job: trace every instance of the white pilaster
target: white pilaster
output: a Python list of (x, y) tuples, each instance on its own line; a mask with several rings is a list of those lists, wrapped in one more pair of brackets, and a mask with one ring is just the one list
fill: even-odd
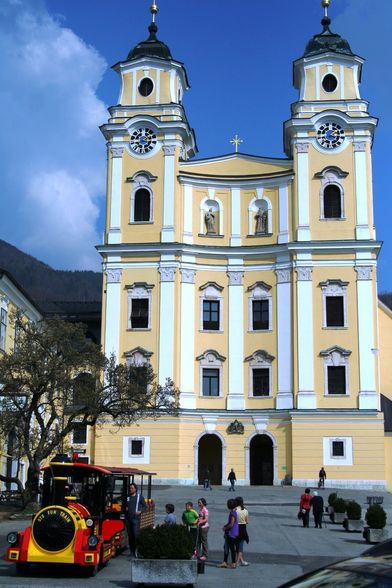
[(276, 409), (292, 409), (294, 406), (293, 399), (292, 376), (292, 324), (291, 301), (291, 269), (276, 269), (277, 287), (277, 319), (278, 373)]
[(229, 333), (229, 358), (228, 367), (229, 375), (227, 405), (227, 410), (244, 410), (243, 378), (244, 341), (243, 306), (243, 271), (235, 271), (231, 270), (227, 272), (229, 280), (228, 292), (229, 290), (229, 305), (228, 325)]
[(240, 193), (240, 189), (234, 188), (231, 191), (231, 233), (230, 246), (241, 246), (241, 208)]
[(308, 157), (309, 143), (297, 143), (297, 187), (298, 209), (298, 218), (297, 241), (310, 241), (309, 208), (309, 168)]
[(288, 230), (288, 224), (289, 220), (288, 213), (288, 185), (283, 185), (279, 187), (279, 226), (278, 243), (287, 243), (289, 235)]
[(122, 177), (122, 163), (123, 147), (117, 147), (113, 145), (109, 147), (112, 155), (111, 162), (112, 169), (111, 178), (110, 203), (110, 213), (108, 237), (108, 244), (115, 244), (121, 242), (121, 199)]
[(375, 341), (374, 308), (377, 308), (373, 296), (372, 266), (357, 266), (355, 269), (357, 273), (358, 334), (359, 354), (359, 373), (360, 379), (359, 402), (359, 409), (378, 409), (378, 399), (376, 389), (376, 357), (373, 350), (378, 347)]
[(163, 225), (161, 235), (161, 242), (174, 242), (174, 202), (175, 180), (174, 174), (175, 172), (175, 145), (163, 145), (164, 159), (164, 179), (163, 202)]
[(160, 319), (159, 334), (159, 363), (158, 376), (159, 384), (164, 385), (167, 378), (174, 379), (173, 366), (174, 352), (175, 298), (175, 267), (161, 266), (159, 272), (161, 277), (160, 284), (160, 311), (159, 315)]
[(356, 204), (356, 239), (370, 239), (369, 222), (367, 200), (367, 180), (366, 157), (366, 142), (353, 142), (354, 152), (355, 178)]
[(192, 409), (196, 409), (195, 386), (194, 376), (195, 370), (195, 277), (196, 271), (192, 269), (187, 269), (183, 268), (181, 271), (181, 306), (180, 361), (180, 404), (181, 408)]
[(121, 281), (122, 269), (107, 269), (106, 272), (107, 279), (106, 292), (106, 310), (105, 333), (104, 352), (107, 357), (114, 353), (117, 360), (119, 360), (120, 354), (120, 313)]
[(192, 186), (186, 184), (183, 189), (184, 191), (184, 215), (183, 224), (184, 228), (183, 239), (184, 243), (193, 244), (193, 217)]
[(297, 409), (312, 409), (316, 408), (316, 395), (314, 389), (314, 359), (313, 336), (313, 308), (312, 285), (312, 267), (297, 267), (297, 336), (298, 358), (298, 386)]

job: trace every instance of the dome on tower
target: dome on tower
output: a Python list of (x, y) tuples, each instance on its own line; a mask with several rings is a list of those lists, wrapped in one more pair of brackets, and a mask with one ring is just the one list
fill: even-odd
[(164, 43), (157, 39), (156, 34), (158, 29), (154, 21), (152, 22), (149, 27), (150, 34), (148, 39), (139, 43), (129, 52), (127, 60), (132, 60), (144, 57), (150, 57), (167, 60), (171, 60), (172, 56), (169, 47)]
[(354, 55), (348, 42), (339, 35), (332, 32), (329, 27), (331, 21), (328, 16), (327, 16), (322, 19), (323, 31), (319, 34), (314, 36), (308, 43), (305, 49), (304, 56), (305, 57), (327, 52), (333, 52), (348, 55)]

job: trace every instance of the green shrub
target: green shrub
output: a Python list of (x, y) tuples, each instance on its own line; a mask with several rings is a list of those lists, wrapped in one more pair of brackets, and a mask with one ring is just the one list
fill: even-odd
[(335, 501), (337, 497), (337, 493), (333, 492), (329, 494), (328, 498), (328, 502), (329, 506), (333, 506), (334, 502)]
[(190, 559), (194, 552), (194, 542), (186, 526), (180, 525), (164, 525), (154, 528), (148, 527), (141, 530), (136, 542), (137, 551), (139, 556), (146, 559)]
[(385, 528), (387, 516), (385, 511), (381, 505), (375, 504), (368, 507), (365, 517), (367, 524), (370, 528), (377, 529), (381, 529)]
[(362, 511), (360, 504), (355, 501), (348, 501), (346, 506), (346, 510), (348, 519), (353, 520), (360, 520)]
[(333, 506), (335, 513), (345, 513), (346, 511), (346, 506), (347, 504), (345, 500), (341, 498), (336, 498), (334, 501), (332, 506)]

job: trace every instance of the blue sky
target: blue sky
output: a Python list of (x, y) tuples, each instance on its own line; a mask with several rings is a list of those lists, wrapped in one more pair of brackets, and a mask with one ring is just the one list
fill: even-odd
[[(105, 195), (106, 152), (104, 139), (97, 127), (107, 120), (107, 107), (118, 102), (119, 79), (109, 66), (125, 58), (134, 45), (147, 37), (150, 0), (0, 0), (0, 110), (2, 114), (2, 132), (0, 136), (0, 186), (1, 194), (0, 237), (58, 269), (100, 269), (100, 259), (93, 246), (102, 242)], [(321, 31), (321, 0), (283, 0), (272, 2), (257, 0), (158, 0), (158, 37), (168, 44), (175, 59), (185, 63), (191, 87), (184, 101), (188, 119), (195, 130), (200, 158), (232, 151), (229, 140), (237, 131), (243, 140), (241, 150), (246, 153), (276, 157), (283, 157), (282, 124), (290, 116), (290, 105), (298, 97), (292, 86), (292, 61), (301, 56), (310, 37)], [(392, 203), (387, 177), (391, 166), (390, 135), (392, 131), (392, 68), (387, 66), (391, 51), (392, 1), (386, 0), (330, 0), (331, 29), (348, 40), (353, 51), (366, 59), (361, 87), (362, 97), (370, 100), (370, 114), (380, 118), (373, 149), (374, 195), (377, 238), (385, 242), (379, 260), (379, 291), (392, 290), (392, 237), (391, 233)]]

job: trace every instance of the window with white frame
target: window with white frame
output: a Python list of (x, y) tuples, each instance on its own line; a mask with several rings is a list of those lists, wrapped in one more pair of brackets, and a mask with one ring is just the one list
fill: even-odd
[(144, 330), (151, 329), (151, 316), (152, 294), (152, 290), (154, 286), (146, 283), (134, 283), (133, 285), (127, 286), (128, 292), (128, 329), (139, 330)]
[(349, 174), (336, 166), (331, 166), (314, 175), (316, 178), (320, 179), (321, 184), (320, 191), (320, 220), (341, 220), (345, 218), (344, 188), (343, 181)]
[(249, 378), (249, 396), (257, 398), (272, 396), (272, 362), (275, 358), (264, 350), (257, 350), (251, 355), (245, 358), (245, 362), (249, 362), (248, 380)]
[(323, 328), (347, 328), (347, 290), (348, 282), (344, 282), (340, 280), (329, 280), (318, 285), (322, 288), (323, 304)]
[(148, 351), (143, 348), (139, 346), (129, 351), (125, 352), (125, 356), (127, 365), (133, 365), (131, 366), (141, 367), (145, 365), (150, 363), (150, 359), (153, 353), (153, 352)]
[(272, 287), (261, 281), (255, 283), (248, 288), (248, 292), (250, 292), (248, 300), (248, 331), (267, 331), (272, 329), (272, 301), (271, 288)]
[(87, 444), (87, 425), (84, 423), (75, 423), (73, 426), (72, 439), (72, 443), (75, 444)]
[(353, 446), (352, 437), (323, 437), (323, 463), (326, 465), (346, 465), (350, 466), (353, 465)]
[(223, 331), (223, 298), (222, 294), (223, 288), (214, 282), (209, 282), (199, 287), (202, 293), (200, 297), (200, 330), (205, 331)]
[(134, 185), (131, 193), (130, 206), (130, 223), (149, 223), (153, 222), (153, 195), (152, 184), (156, 179), (156, 177), (146, 171), (136, 173), (133, 177), (126, 179)]
[(0, 309), (0, 350), (5, 351), (6, 340), (7, 320), (7, 310), (3, 305)]
[(349, 369), (349, 358), (351, 351), (336, 346), (320, 352), (320, 356), (324, 359), (324, 388), (326, 396), (344, 396), (349, 395)]
[(200, 396), (205, 397), (218, 397), (222, 395), (223, 362), (227, 359), (214, 350), (207, 350), (206, 352), (196, 358), (200, 363), (199, 373), (200, 387)]
[(123, 436), (123, 463), (126, 464), (146, 464), (150, 462), (150, 436)]

